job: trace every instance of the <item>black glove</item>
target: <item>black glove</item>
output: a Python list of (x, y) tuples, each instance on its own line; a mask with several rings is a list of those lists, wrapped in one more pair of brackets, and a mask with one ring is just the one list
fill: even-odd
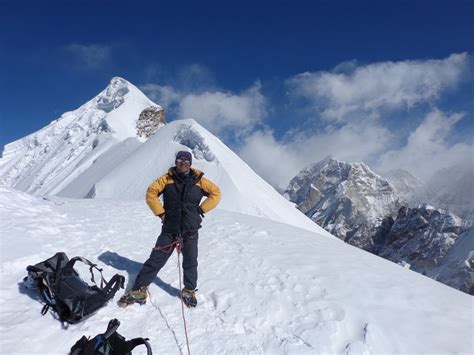
[(204, 211), (200, 208), (202, 207), (198, 206), (198, 211), (201, 217), (204, 218)]

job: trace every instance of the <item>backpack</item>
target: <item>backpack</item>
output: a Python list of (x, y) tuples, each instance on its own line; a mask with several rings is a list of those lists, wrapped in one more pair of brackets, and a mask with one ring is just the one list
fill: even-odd
[[(115, 294), (119, 288), (124, 288), (125, 278), (118, 274), (114, 275), (108, 283), (102, 275), (102, 270), (88, 260), (82, 257), (75, 257), (69, 260), (65, 253), (59, 252), (52, 257), (35, 265), (31, 265), (27, 267), (28, 275), (24, 280), (26, 287), (36, 286), (37, 289), (46, 303), (41, 312), (42, 316), (46, 314), (51, 307), (54, 310), (62, 321), (73, 324), (78, 322), (89, 316), (108, 302)], [(80, 278), (78, 272), (73, 268), (76, 261), (81, 261), (90, 267), (91, 280), (95, 284), (91, 286)], [(101, 281), (101, 286), (96, 286), (93, 269), (100, 271)]]
[(85, 337), (87, 336), (82, 336), (71, 349), (70, 355), (94, 355), (98, 354), (102, 355), (129, 355), (134, 348), (142, 344), (146, 346), (148, 355), (152, 355), (152, 351), (149, 343), (148, 342), (149, 338), (135, 338), (126, 342), (124, 337), (117, 332), (117, 329), (121, 323), (116, 319), (112, 319), (109, 323), (106, 332), (103, 334), (99, 334), (91, 339)]

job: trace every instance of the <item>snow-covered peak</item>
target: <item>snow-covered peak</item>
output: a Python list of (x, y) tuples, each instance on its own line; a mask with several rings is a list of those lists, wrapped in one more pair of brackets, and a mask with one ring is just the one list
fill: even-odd
[(53, 194), (58, 192), (92, 164), (94, 160), (114, 145), (129, 138), (134, 138), (142, 141), (146, 139), (137, 136), (137, 121), (142, 111), (151, 106), (161, 108), (150, 100), (135, 86), (124, 79), (116, 77), (111, 80), (108, 86), (95, 97), (73, 111), (67, 112), (40, 130), (5, 146), (0, 163), (0, 184), (32, 193), (47, 194)]
[(97, 103), (97, 107), (105, 112), (109, 112), (118, 107), (125, 101), (125, 97), (130, 91), (129, 87), (132, 86), (128, 81), (119, 77), (114, 77), (106, 88), (96, 97)]
[(319, 184), (324, 190), (347, 187), (358, 187), (365, 190), (370, 189), (376, 189), (380, 187), (389, 188), (389, 183), (371, 170), (366, 164), (361, 162), (351, 163), (344, 162), (329, 156), (328, 157), (301, 170), (290, 182), (285, 192), (285, 196), (292, 201), (298, 204), (302, 203), (307, 197), (311, 187)]
[(374, 245), (367, 232), (380, 223), (385, 216), (396, 213), (399, 206), (398, 197), (389, 182), (375, 173), (365, 163), (348, 163), (329, 157), (304, 169), (292, 179), (284, 195), (298, 205), (299, 209), (328, 231), (340, 238), (366, 250), (371, 250)]
[(150, 100), (135, 86), (123, 78), (117, 77), (113, 77), (108, 86), (94, 98), (85, 105), (87, 110), (99, 110), (105, 113), (105, 121), (112, 135), (119, 140), (123, 140), (127, 138), (137, 136), (137, 121), (140, 114), (145, 108), (152, 107), (162, 108)]

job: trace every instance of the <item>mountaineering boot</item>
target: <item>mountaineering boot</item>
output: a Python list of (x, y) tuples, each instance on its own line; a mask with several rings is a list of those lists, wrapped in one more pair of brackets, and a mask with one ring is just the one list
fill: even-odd
[(187, 307), (196, 307), (197, 305), (197, 301), (195, 293), (196, 290), (192, 290), (184, 288), (183, 289), (181, 292), (181, 297), (184, 303)]
[(125, 307), (134, 303), (137, 303), (141, 305), (145, 304), (147, 299), (148, 295), (147, 287), (143, 286), (135, 290), (131, 290), (127, 292), (119, 299), (118, 304), (119, 306), (124, 307)]

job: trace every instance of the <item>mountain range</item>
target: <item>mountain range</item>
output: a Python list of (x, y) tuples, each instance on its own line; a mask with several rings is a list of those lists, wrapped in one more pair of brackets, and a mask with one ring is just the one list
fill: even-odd
[[(296, 203), (299, 209), (318, 224), (334, 235), (348, 243), (397, 263), (470, 294), (474, 294), (474, 270), (473, 266), (474, 248), (472, 220), (461, 218), (450, 211), (420, 201), (446, 201), (447, 195), (430, 193), (426, 191), (436, 185), (436, 181), (425, 184), (409, 173), (401, 170), (388, 172), (388, 180), (375, 173), (365, 163), (347, 163), (329, 157), (304, 169), (291, 180), (285, 193), (286, 198)], [(470, 205), (459, 198), (452, 197), (452, 205), (463, 211), (465, 215), (469, 215)], [(469, 196), (469, 183), (466, 179), (464, 194)], [(462, 189), (456, 184), (457, 191)]]

